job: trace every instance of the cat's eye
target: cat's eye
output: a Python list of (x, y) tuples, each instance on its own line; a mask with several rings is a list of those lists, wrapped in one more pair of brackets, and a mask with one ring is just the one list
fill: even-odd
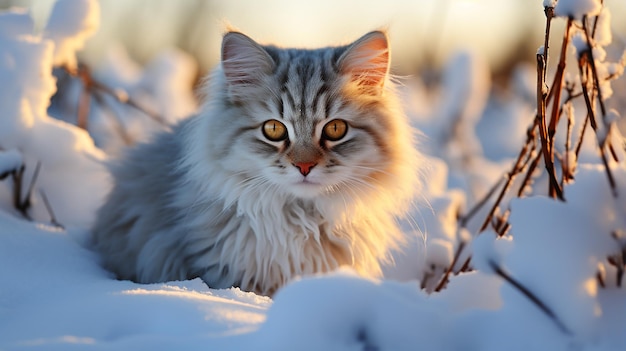
[(348, 129), (348, 125), (346, 121), (340, 119), (336, 119), (329, 122), (324, 126), (323, 131), (323, 137), (330, 141), (337, 141), (343, 138), (347, 133)]
[(263, 123), (262, 130), (264, 135), (268, 140), (276, 142), (286, 139), (288, 134), (286, 126), (284, 124), (277, 120), (272, 119), (267, 121)]

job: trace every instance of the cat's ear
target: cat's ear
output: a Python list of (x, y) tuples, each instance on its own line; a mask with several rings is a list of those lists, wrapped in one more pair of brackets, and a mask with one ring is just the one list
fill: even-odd
[(272, 73), (274, 65), (274, 61), (266, 51), (262, 47), (249, 37), (239, 32), (229, 32), (224, 35), (222, 46), (222, 56), (221, 61), (224, 74), (228, 83), (231, 87), (238, 88), (246, 87), (260, 82), (262, 78)]
[(349, 75), (352, 80), (368, 91), (378, 94), (382, 91), (383, 86), (389, 70), (389, 65), (390, 55), (387, 35), (381, 31), (374, 31), (365, 35), (350, 45), (338, 60), (338, 65), (341, 74)]

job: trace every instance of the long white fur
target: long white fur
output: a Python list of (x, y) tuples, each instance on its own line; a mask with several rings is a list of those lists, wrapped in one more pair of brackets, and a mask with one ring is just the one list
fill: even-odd
[[(113, 172), (118, 183), (100, 212), (94, 231), (94, 245), (103, 255), (104, 264), (121, 278), (145, 282), (185, 279), (198, 275), (212, 288), (226, 288), (234, 285), (263, 294), (270, 294), (296, 276), (330, 271), (342, 265), (349, 265), (365, 276), (380, 276), (380, 264), (388, 258), (389, 251), (402, 243), (402, 235), (395, 221), (406, 213), (419, 188), (420, 157), (415, 148), (412, 130), (402, 110), (387, 71), (385, 62), (382, 90), (374, 96), (365, 95), (358, 82), (347, 76), (341, 91), (357, 103), (377, 99), (380, 113), (390, 117), (384, 122), (389, 132), (387, 159), (379, 160), (385, 167), (374, 172), (354, 167), (354, 177), (361, 177), (359, 182), (331, 185), (319, 196), (298, 197), (278, 179), (270, 179), (263, 173), (264, 161), (257, 156), (237, 151), (237, 144), (225, 130), (230, 130), (239, 117), (223, 103), (235, 94), (240, 98), (246, 97), (236, 89), (231, 89), (223, 67), (218, 67), (212, 74), (207, 87), (208, 99), (200, 115), (187, 121), (176, 129), (173, 136), (164, 136), (154, 142), (164, 144), (163, 139), (180, 146), (179, 159), (163, 165), (149, 163), (142, 168), (162, 172), (155, 167), (172, 167), (154, 180), (154, 191), (167, 195), (166, 205), (152, 205), (143, 193), (133, 196), (133, 188), (142, 186), (136, 175), (124, 168), (139, 162), (146, 152), (168, 152), (168, 147), (146, 146), (146, 151), (137, 151), (133, 162), (128, 161)], [(361, 67), (373, 62), (373, 75), (380, 74), (380, 56), (389, 56), (385, 36), (382, 52), (357, 52), (354, 59), (362, 62)], [(347, 109), (342, 117), (347, 120), (361, 118), (359, 109)], [(371, 158), (382, 157), (375, 147), (363, 154)], [(234, 151), (224, 158), (226, 145), (231, 145)], [(258, 179), (250, 179), (249, 173), (259, 173)], [(174, 184), (159, 185), (159, 178)], [(245, 66), (241, 74), (250, 74)], [(366, 44), (361, 50), (370, 50)]]

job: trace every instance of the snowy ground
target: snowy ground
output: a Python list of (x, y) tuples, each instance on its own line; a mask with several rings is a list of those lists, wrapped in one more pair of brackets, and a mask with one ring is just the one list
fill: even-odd
[[(112, 51), (105, 64), (92, 73), (96, 80), (113, 88), (118, 99), (130, 98), (148, 112), (159, 111), (159, 121), (101, 90), (94, 91), (88, 105), (88, 132), (78, 127), (76, 105), (82, 98), (80, 81), (67, 75), (58, 67), (77, 68), (75, 53), (98, 27), (98, 3), (94, 0), (59, 0), (43, 33), (35, 35), (29, 13), (17, 10), (0, 14), (0, 190), (0, 350), (206, 350), (445, 350), (626, 350), (626, 292), (622, 280), (626, 248), (626, 154), (616, 114), (610, 113), (614, 127), (609, 133), (619, 161), (610, 161), (617, 197), (612, 194), (592, 133), (582, 147), (573, 181), (564, 186), (565, 203), (546, 197), (547, 179), (539, 175), (519, 199), (504, 199), (511, 215), (497, 214), (510, 224), (510, 231), (498, 240), (492, 228), (476, 235), (489, 207), (485, 206), (462, 227), (458, 220), (512, 165), (534, 117), (535, 67), (518, 67), (513, 90), (506, 99), (490, 94), (489, 73), (479, 54), (461, 53), (450, 59), (438, 92), (426, 92), (417, 80), (406, 84), (405, 94), (409, 112), (424, 134), (422, 146), (431, 156), (424, 194), (405, 230), (411, 244), (404, 253), (395, 253), (396, 266), (386, 268), (386, 279), (379, 281), (364, 280), (347, 269), (325, 276), (306, 278), (286, 286), (272, 299), (234, 289), (212, 290), (198, 280), (147, 285), (115, 280), (98, 265), (97, 255), (84, 248), (89, 224), (110, 184), (103, 163), (127, 144), (149, 137), (150, 133), (197, 110), (190, 86), (197, 67), (185, 54), (175, 51), (165, 52), (144, 68), (136, 65), (120, 50)], [(454, 272), (471, 254), (473, 271), (453, 275), (443, 290), (433, 293), (461, 242), (465, 243)], [(559, 1), (558, 15), (597, 14), (596, 0)], [(595, 50), (599, 56), (611, 41), (601, 23)], [(609, 55), (596, 64), (618, 75), (621, 65)], [(585, 115), (585, 104), (573, 105), (576, 131)], [(612, 99), (623, 99), (626, 93), (615, 85)], [(14, 195), (19, 187), (21, 200), (24, 210), (15, 207)], [(32, 179), (36, 178), (30, 198), (26, 195)], [(58, 83), (60, 88), (53, 104), (49, 105)], [(528, 289), (539, 303), (522, 291)], [(610, 86), (602, 87), (607, 99)], [(559, 151), (565, 141), (557, 140)]]

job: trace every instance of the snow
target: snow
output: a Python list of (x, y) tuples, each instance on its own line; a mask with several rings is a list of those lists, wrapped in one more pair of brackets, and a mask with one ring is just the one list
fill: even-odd
[[(564, 167), (574, 173), (574, 180), (564, 186), (565, 202), (545, 197), (546, 179), (540, 176), (526, 188), (524, 198), (505, 197), (497, 215), (507, 219), (511, 229), (501, 238), (491, 229), (477, 233), (491, 202), (466, 221), (459, 221), (497, 179), (508, 171), (534, 116), (534, 68), (520, 65), (515, 71), (511, 97), (494, 97), (484, 60), (478, 52), (459, 52), (445, 68), (442, 89), (431, 95), (417, 81), (403, 91), (414, 124), (424, 129), (424, 147), (431, 152), (422, 199), (429, 205), (414, 209), (411, 222), (403, 223), (408, 247), (392, 253), (396, 265), (384, 267), (385, 280), (366, 280), (347, 268), (328, 274), (297, 279), (269, 298), (235, 289), (211, 289), (198, 279), (149, 285), (116, 280), (100, 266), (97, 255), (85, 248), (95, 211), (111, 184), (103, 165), (125, 146), (118, 130), (108, 124), (117, 117), (134, 143), (194, 112), (197, 107), (190, 86), (198, 67), (187, 55), (173, 49), (158, 56), (144, 68), (136, 64), (120, 49), (112, 51), (92, 73), (95, 79), (163, 116), (164, 126), (107, 94), (90, 104), (88, 132), (75, 126), (75, 104), (84, 86), (74, 79), (61, 86), (52, 73), (58, 65), (76, 66), (76, 52), (98, 25), (98, 5), (96, 1), (58, 0), (42, 36), (33, 34), (33, 21), (24, 9), (0, 13), (0, 81), (6, 82), (0, 95), (0, 176), (24, 165), (23, 191), (32, 181), (37, 162), (42, 164), (25, 218), (13, 205), (15, 183), (11, 176), (0, 180), (0, 350), (251, 350), (532, 350), (626, 350), (626, 290), (618, 283), (625, 276), (607, 257), (620, 264), (626, 244), (626, 152), (620, 148), (624, 140), (617, 126), (619, 111), (608, 110), (606, 132), (619, 158), (610, 162), (618, 196), (614, 196), (598, 153), (596, 136), (588, 134), (578, 157), (557, 138), (555, 149), (567, 160)], [(557, 1), (563, 13), (594, 13), (589, 5), (596, 1)], [(597, 51), (598, 72), (602, 77), (619, 68)], [(579, 104), (563, 120), (581, 126), (587, 110)], [(442, 291), (434, 292), (461, 246), (459, 258)], [(524, 286), (552, 312), (552, 317), (511, 282)], [(473, 271), (455, 274), (471, 254)], [(595, 41), (593, 50), (604, 50), (611, 37)], [(53, 223), (42, 194), (48, 199), (59, 226)], [(50, 106), (57, 83), (62, 87)], [(511, 185), (516, 193), (521, 176)], [(625, 93), (615, 88), (614, 96)]]
[(610, 26), (611, 20), (611, 13), (608, 8), (603, 8), (599, 15), (598, 20), (596, 24), (596, 29), (594, 39), (597, 44), (602, 46), (606, 46), (612, 42), (612, 34)]
[(18, 37), (16, 36), (31, 34), (34, 25), (32, 18), (28, 14), (27, 9), (15, 9), (10, 12), (4, 12), (0, 13), (0, 36), (5, 38)]
[(71, 69), (76, 69), (77, 65), (76, 56), (76, 51), (82, 49), (87, 38), (94, 34), (99, 26), (99, 4), (97, 0), (57, 0), (53, 8), (45, 29), (43, 37), (54, 42), (54, 48), (53, 61), (55, 66), (66, 66)]
[(17, 150), (13, 149), (6, 151), (0, 150), (0, 176), (4, 175), (20, 168), (23, 162), (21, 155)]
[(543, 2), (543, 6), (546, 7), (550, 7), (554, 8), (555, 4), (556, 4), (557, 0), (544, 0)]
[(594, 16), (599, 14), (602, 9), (602, 4), (601, 0), (557, 0), (555, 8), (555, 15), (558, 16), (569, 17), (580, 20), (585, 14), (589, 17)]

